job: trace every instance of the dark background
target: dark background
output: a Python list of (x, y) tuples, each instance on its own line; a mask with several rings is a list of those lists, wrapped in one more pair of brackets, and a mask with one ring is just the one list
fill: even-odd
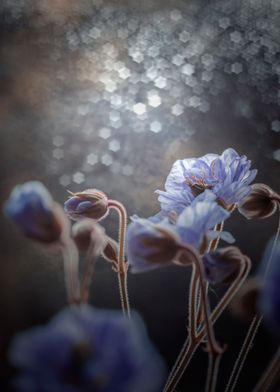
[[(159, 207), (153, 190), (161, 188), (175, 159), (204, 155), (209, 152), (219, 153), (229, 146), (252, 159), (252, 166), (258, 169), (257, 182), (264, 182), (279, 192), (280, 143), (279, 86), (280, 64), (279, 60), (280, 8), (278, 1), (175, 1), (169, 2), (149, 1), (53, 0), (31, 1), (5, 1), (0, 2), (0, 57), (1, 205), (15, 184), (34, 179), (42, 181), (51, 191), (56, 200), (63, 203), (67, 196), (67, 189), (75, 191), (93, 187), (103, 190), (111, 197), (123, 202), (130, 215), (134, 213), (146, 217), (157, 212)], [(66, 305), (61, 256), (35, 246), (20, 236), (9, 222), (1, 215), (0, 332), (1, 380), (6, 391), (12, 371), (5, 356), (10, 339), (18, 331), (44, 322)], [(171, 368), (186, 335), (188, 271), (176, 266), (138, 275), (129, 275), (130, 304), (141, 313), (147, 325), (150, 335)], [(238, 246), (252, 258), (254, 273), (260, 260), (266, 243), (276, 230), (277, 217), (262, 221), (249, 221), (235, 213), (225, 226), (236, 237)], [(218, 341), (229, 345), (223, 357), (217, 391), (223, 390), (248, 325), (227, 311), (215, 327)], [(267, 328), (262, 326), (237, 387), (237, 391), (251, 391), (278, 344)], [(116, 276), (105, 262), (100, 260), (93, 281), (90, 302), (98, 307), (119, 308)], [(196, 355), (177, 391), (203, 391), (208, 356), (200, 350)], [(109, 234), (117, 238), (116, 216), (111, 215), (103, 222)], [(212, 299), (214, 303), (222, 289), (213, 288)]]

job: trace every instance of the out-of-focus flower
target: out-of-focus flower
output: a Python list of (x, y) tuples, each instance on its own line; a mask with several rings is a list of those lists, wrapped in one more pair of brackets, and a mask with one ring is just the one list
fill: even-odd
[(161, 388), (164, 367), (160, 358), (148, 339), (144, 326), (139, 316), (134, 314), (132, 320), (124, 319), (120, 312), (99, 310), (84, 305), (79, 308), (66, 309), (58, 315), (46, 326), (34, 328), (15, 337), (10, 349), (10, 360), (19, 369), (20, 373), (16, 381), (17, 390), (27, 392), (84, 392), (94, 391), (103, 392), (158, 392)]
[(63, 232), (68, 226), (66, 218), (61, 207), (53, 201), (52, 197), (49, 192), (41, 182), (35, 181), (31, 181), (15, 187), (12, 192), (4, 207), (4, 212), (18, 227), (23, 234), (34, 240), (48, 244), (54, 243), (60, 240)]
[(247, 219), (256, 218), (262, 219), (267, 218), (273, 215), (277, 209), (280, 203), (280, 196), (275, 192), (268, 186), (264, 184), (252, 184), (252, 191), (242, 204), (240, 205), (239, 210)]
[(91, 244), (105, 244), (105, 233), (103, 228), (99, 224), (95, 222), (90, 219), (84, 219), (75, 223), (72, 228), (72, 236), (77, 246), (80, 251), (85, 252), (89, 250)]
[(272, 239), (267, 247), (263, 257), (262, 264), (262, 274), (266, 269), (266, 275), (264, 279), (263, 286), (260, 297), (259, 305), (260, 309), (264, 316), (267, 321), (280, 337), (280, 243), (278, 242), (275, 247), (269, 268), (266, 267), (267, 263), (271, 256), (271, 252), (273, 245)]
[(200, 158), (194, 158), (179, 160), (175, 162), (167, 179), (165, 185), (166, 191), (157, 191), (162, 210), (167, 213), (171, 211), (181, 212), (183, 208), (190, 204), (192, 200), (207, 189), (211, 190), (222, 204), (228, 208), (234, 204), (239, 205), (249, 194), (251, 190), (250, 184), (254, 179), (258, 170), (250, 170), (251, 163), (246, 156), (239, 156), (234, 149), (230, 148), (223, 152), (220, 156), (216, 154), (207, 154)]
[(223, 221), (231, 214), (215, 202), (216, 196), (210, 191), (206, 191), (194, 200), (192, 204), (183, 211), (177, 218), (174, 215), (174, 222), (167, 218), (163, 219), (160, 223), (154, 223), (147, 219), (134, 218), (133, 222), (129, 225), (127, 233), (127, 251), (128, 261), (132, 267), (132, 271), (136, 272), (170, 264), (178, 255), (184, 246), (191, 246), (199, 250), (206, 241), (219, 237), (229, 242), (235, 241), (230, 234), (225, 232), (216, 232), (212, 230), (215, 225)]
[(221, 248), (215, 251), (205, 254), (202, 259), (203, 261), (205, 277), (211, 283), (227, 283), (231, 281), (235, 278), (240, 267), (241, 262), (244, 256), (238, 248), (233, 246), (229, 246), (231, 247)]
[(84, 191), (75, 193), (70, 192), (71, 196), (64, 204), (64, 209), (69, 218), (73, 220), (77, 220), (85, 218), (90, 218), (98, 221), (106, 217), (109, 211), (108, 204), (108, 199), (106, 195), (102, 191), (94, 189), (89, 189)]

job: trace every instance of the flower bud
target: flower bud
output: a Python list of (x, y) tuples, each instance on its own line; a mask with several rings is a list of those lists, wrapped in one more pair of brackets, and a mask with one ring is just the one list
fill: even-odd
[(205, 254), (202, 259), (203, 261), (205, 276), (207, 280), (211, 283), (228, 283), (234, 280), (236, 276), (239, 269), (240, 263), (244, 256), (237, 247), (231, 246), (230, 247), (222, 248), (212, 252)]
[(70, 192), (71, 197), (64, 203), (64, 209), (69, 218), (73, 220), (78, 220), (84, 218), (90, 218), (98, 221), (106, 217), (109, 211), (108, 204), (108, 199), (106, 195), (102, 191), (95, 189), (89, 189), (81, 192), (74, 193)]
[(245, 200), (243, 204), (239, 207), (239, 211), (248, 219), (255, 218), (263, 219), (272, 216), (275, 212), (280, 201), (280, 196), (275, 192), (271, 188), (264, 184), (252, 184), (252, 190), (248, 197)]
[(245, 321), (250, 321), (257, 313), (257, 304), (261, 288), (260, 281), (254, 277), (247, 280), (241, 288), (238, 293), (234, 298), (230, 305), (230, 309), (234, 316)]
[(61, 207), (53, 201), (52, 197), (43, 184), (37, 181), (31, 181), (21, 185), (17, 185), (12, 192), (4, 207), (4, 212), (18, 227), (24, 235), (34, 240), (47, 244), (52, 244), (60, 240), (63, 232), (68, 227), (66, 218)]
[(128, 261), (132, 268), (132, 272), (139, 272), (170, 264), (175, 258), (180, 249), (176, 235), (160, 224), (154, 224), (144, 219), (137, 219), (130, 224), (127, 231), (127, 251)]
[(72, 236), (78, 248), (81, 252), (85, 252), (88, 250), (92, 243), (102, 243), (105, 239), (104, 229), (98, 224), (89, 219), (84, 219), (77, 222), (73, 225), (72, 230)]
[(118, 259), (119, 247), (117, 242), (108, 236), (106, 236), (106, 244), (103, 249), (102, 254), (102, 255), (106, 261), (113, 263), (117, 263), (118, 261)]

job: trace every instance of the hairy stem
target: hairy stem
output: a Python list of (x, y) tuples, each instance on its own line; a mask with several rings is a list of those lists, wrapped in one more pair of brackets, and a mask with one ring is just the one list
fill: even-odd
[[(165, 387), (164, 392), (172, 392), (176, 387), (180, 381), (192, 357), (199, 345), (206, 335), (205, 326), (203, 325), (196, 338), (196, 342), (190, 342), (189, 336), (185, 342), (170, 374)], [(238, 275), (235, 280), (228, 289), (213, 311), (211, 315), (211, 319), (214, 324), (221, 315), (232, 299), (236, 294), (246, 279), (249, 273), (251, 266), (250, 258), (244, 257), (244, 259), (240, 266)]]
[(206, 386), (205, 390), (208, 392), (215, 392), (218, 375), (219, 367), (222, 354), (222, 352), (220, 353), (209, 353), (209, 359), (207, 377)]
[[(228, 382), (226, 388), (225, 392), (233, 392), (235, 388), (238, 381), (239, 376), (246, 361), (248, 353), (252, 347), (254, 339), (257, 333), (262, 321), (262, 315), (256, 315), (253, 319), (251, 323), (245, 338), (238, 356), (235, 363), (231, 374)], [(273, 257), (280, 233), (280, 203), (278, 206), (279, 217), (278, 220), (278, 225), (269, 258), (267, 262), (264, 276), (264, 280), (265, 280), (270, 267), (271, 262)]]
[(121, 304), (124, 316), (130, 318), (130, 309), (128, 292), (127, 287), (127, 265), (125, 261), (124, 255), (125, 251), (125, 237), (127, 222), (127, 215), (125, 207), (119, 202), (115, 200), (109, 200), (108, 203), (109, 208), (117, 211), (119, 216), (119, 243), (118, 266), (117, 271), (118, 277), (119, 289)]

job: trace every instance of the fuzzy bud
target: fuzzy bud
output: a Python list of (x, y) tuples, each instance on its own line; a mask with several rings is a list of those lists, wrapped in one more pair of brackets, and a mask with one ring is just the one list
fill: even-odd
[(90, 247), (92, 243), (102, 243), (105, 239), (104, 229), (98, 224), (89, 219), (84, 219), (75, 223), (72, 228), (72, 236), (78, 248), (82, 252), (87, 252)]
[(227, 247), (219, 249), (215, 251), (205, 254), (202, 259), (203, 259), (204, 270), (206, 279), (211, 283), (228, 283), (234, 280), (236, 276), (240, 266), (240, 262), (244, 257), (239, 248), (232, 246)]
[(119, 247), (117, 242), (111, 238), (107, 236), (106, 237), (106, 244), (103, 249), (102, 254), (102, 255), (106, 261), (113, 263), (117, 263), (118, 261), (118, 259)]
[(70, 192), (71, 197), (64, 203), (64, 209), (69, 218), (76, 221), (85, 218), (89, 218), (98, 221), (106, 217), (109, 211), (108, 204), (108, 199), (106, 195), (102, 191), (95, 189), (89, 189), (84, 191), (75, 193)]
[(275, 192), (271, 188), (264, 184), (252, 184), (252, 190), (248, 197), (245, 200), (243, 204), (239, 207), (239, 211), (248, 219), (256, 218), (263, 219), (270, 217), (274, 214), (280, 202), (280, 196)]

